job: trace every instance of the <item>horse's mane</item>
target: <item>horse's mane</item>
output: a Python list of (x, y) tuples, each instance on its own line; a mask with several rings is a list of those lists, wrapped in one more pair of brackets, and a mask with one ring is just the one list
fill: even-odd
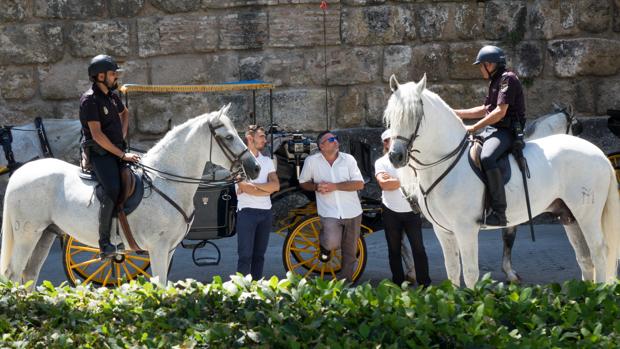
[(169, 131), (165, 135), (165, 136), (156, 143), (145, 155), (145, 157), (150, 157), (165, 151), (168, 146), (173, 143), (171, 140), (181, 137), (186, 137), (190, 131), (194, 129), (195, 124), (199, 123), (201, 124), (207, 122), (215, 117), (219, 115), (219, 112), (212, 112), (203, 114), (190, 119), (179, 125), (175, 126)]

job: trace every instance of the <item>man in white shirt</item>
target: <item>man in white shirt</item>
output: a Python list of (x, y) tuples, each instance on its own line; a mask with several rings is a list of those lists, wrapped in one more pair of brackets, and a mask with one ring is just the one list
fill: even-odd
[(305, 190), (316, 192), (317, 209), (321, 220), (322, 228), (320, 235), (320, 261), (327, 262), (331, 257), (331, 250), (341, 247), (342, 263), (341, 276), (351, 282), (352, 280), (356, 258), (356, 245), (360, 234), (360, 230), (362, 210), (357, 191), (363, 189), (364, 183), (361, 173), (353, 156), (339, 151), (339, 145), (338, 138), (331, 131), (323, 131), (316, 137), (320, 152), (307, 157), (299, 178), (300, 186)]
[(378, 183), (382, 190), (382, 211), (385, 235), (387, 241), (389, 262), (392, 275), (392, 281), (399, 286), (405, 279), (401, 257), (403, 230), (409, 240), (413, 256), (416, 276), (419, 285), (428, 286), (431, 282), (429, 275), (428, 261), (423, 242), (421, 227), (421, 219), (419, 214), (413, 212), (409, 203), (400, 189), (400, 182), (398, 178), (396, 169), (389, 160), (387, 153), (390, 147), (391, 137), (390, 131), (386, 130), (381, 136), (383, 143), (384, 155), (375, 162), (375, 175)]
[(250, 125), (247, 130), (245, 136), (249, 150), (257, 159), (261, 167), (259, 175), (254, 181), (246, 179), (236, 185), (238, 200), (236, 230), (238, 241), (238, 258), (237, 271), (244, 275), (251, 274), (254, 280), (260, 279), (263, 273), (264, 257), (267, 247), (272, 226), (273, 216), (271, 210), (270, 194), (279, 190), (279, 182), (272, 159), (261, 154), (266, 144), (266, 136), (265, 131), (262, 127), (255, 125)]

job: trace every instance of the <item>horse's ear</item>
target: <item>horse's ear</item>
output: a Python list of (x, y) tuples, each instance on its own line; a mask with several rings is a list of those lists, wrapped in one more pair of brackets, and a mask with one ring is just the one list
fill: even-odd
[(389, 83), (391, 91), (394, 92), (398, 89), (400, 84), (399, 83), (396, 78), (394, 74), (393, 73), (390, 77)]
[(422, 78), (418, 83), (417, 85), (417, 89), (418, 95), (421, 95), (423, 91), (426, 87), (426, 74), (424, 74)]

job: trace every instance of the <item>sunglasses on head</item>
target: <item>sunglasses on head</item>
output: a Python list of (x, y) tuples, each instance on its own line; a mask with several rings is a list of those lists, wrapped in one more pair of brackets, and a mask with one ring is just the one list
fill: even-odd
[(249, 131), (254, 131), (258, 130), (260, 126), (258, 125), (249, 125), (248, 128)]
[(333, 136), (331, 137), (330, 137), (324, 140), (323, 143), (327, 142), (332, 143), (338, 141), (338, 137), (337, 136)]

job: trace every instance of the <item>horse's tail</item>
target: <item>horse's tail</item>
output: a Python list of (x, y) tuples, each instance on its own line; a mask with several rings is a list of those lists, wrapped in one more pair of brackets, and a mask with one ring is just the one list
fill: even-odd
[[(617, 260), (620, 255), (620, 196), (618, 192), (619, 187), (616, 178), (615, 170), (610, 166), (611, 173), (608, 193), (602, 216), (602, 228), (610, 249), (616, 248), (615, 253), (610, 253), (610, 257), (616, 257), (607, 262), (612, 263), (617, 266)], [(617, 269), (613, 268), (614, 272)]]
[(2, 244), (0, 252), (0, 276), (6, 276), (7, 269), (10, 261), (14, 243), (14, 236), (13, 227), (11, 223), (11, 216), (12, 216), (7, 196), (5, 194), (4, 200), (4, 204), (2, 220)]

